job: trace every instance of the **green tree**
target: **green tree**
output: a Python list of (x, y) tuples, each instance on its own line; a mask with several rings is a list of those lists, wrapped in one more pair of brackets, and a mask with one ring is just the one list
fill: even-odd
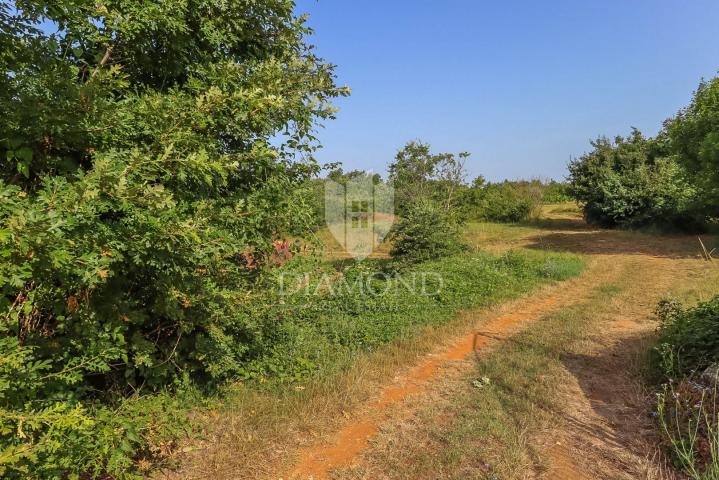
[[(335, 85), (334, 67), (316, 56), (306, 39), (310, 31), (289, 0), (156, 0), (17, 0), (15, 7), (0, 3), (0, 339), (0, 450), (26, 452), (1, 459), (3, 464), (65, 460), (59, 472), (76, 471), (84, 466), (57, 453), (62, 443), (47, 436), (67, 428), (76, 433), (62, 433), (78, 458), (94, 458), (78, 445), (91, 444), (87, 420), (69, 421), (57, 412), (82, 410), (81, 402), (100, 397), (107, 400), (141, 388), (159, 389), (182, 377), (214, 382), (243, 374), (243, 367), (262, 328), (245, 306), (247, 294), (273, 249), (272, 242), (290, 230), (303, 231), (312, 214), (290, 200), (296, 187), (317, 172), (315, 127), (335, 115), (332, 99), (348, 91)], [(58, 421), (39, 422), (32, 435), (18, 436), (23, 418), (50, 411)]]
[(461, 233), (456, 222), (451, 219), (443, 209), (433, 202), (424, 200), (416, 202), (409, 206), (407, 212), (393, 224), (390, 234), (392, 241), (391, 257), (405, 263), (413, 263), (436, 259), (460, 252), (463, 247), (461, 240)]
[(395, 203), (397, 212), (401, 214), (406, 213), (417, 202), (431, 200), (435, 201), (447, 211), (452, 211), (458, 204), (458, 192), (465, 182), (465, 176), (464, 163), (469, 154), (463, 151), (457, 155), (449, 153), (432, 154), (430, 145), (420, 142), (410, 141), (396, 155), (394, 160), (389, 166), (389, 179), (395, 190)]
[(695, 224), (687, 210), (695, 194), (693, 187), (685, 178), (681, 167), (669, 153), (664, 138), (647, 139), (635, 128), (629, 138), (616, 137), (614, 141), (601, 137), (592, 143), (594, 150), (569, 163), (569, 177), (571, 192), (578, 201), (582, 203), (587, 220), (605, 226), (635, 226), (658, 225), (678, 227), (688, 227)]
[(702, 82), (694, 94), (691, 104), (679, 112), (677, 116), (666, 123), (665, 127), (672, 151), (676, 156), (677, 160), (687, 171), (693, 184), (699, 192), (694, 208), (702, 215), (712, 218), (719, 218), (719, 77), (708, 81)]

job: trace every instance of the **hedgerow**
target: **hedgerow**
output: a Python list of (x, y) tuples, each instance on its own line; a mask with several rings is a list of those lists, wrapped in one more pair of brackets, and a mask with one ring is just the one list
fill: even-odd
[(665, 122), (664, 127), (655, 138), (647, 139), (636, 128), (628, 138), (618, 137), (613, 141), (602, 137), (591, 143), (594, 149), (569, 164), (571, 193), (584, 207), (585, 216), (589, 221), (605, 226), (633, 227), (654, 226), (694, 230), (706, 229), (716, 225), (719, 218), (719, 115), (719, 77), (700, 84), (690, 105)]
[(307, 231), (310, 213), (291, 200), (294, 189), (319, 170), (311, 154), (317, 146), (312, 132), (318, 123), (333, 116), (332, 98), (348, 93), (335, 85), (333, 67), (314, 55), (305, 38), (309, 31), (288, 0), (79, 1), (21, 0), (13, 7), (0, 3), (0, 289), (0, 477), (45, 478), (123, 473), (152, 435), (155, 407), (168, 419), (172, 409), (159, 393), (140, 410), (128, 398), (191, 384), (216, 385), (242, 374), (255, 335), (256, 321), (244, 308), (247, 295), (277, 254), (274, 242), (283, 236)]

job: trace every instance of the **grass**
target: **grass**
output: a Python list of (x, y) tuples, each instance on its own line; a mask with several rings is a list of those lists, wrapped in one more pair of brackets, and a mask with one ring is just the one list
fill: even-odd
[[(421, 269), (439, 272), (448, 280), (444, 294), (418, 300), (397, 294), (347, 312), (348, 298), (331, 300), (327, 315), (302, 324), (304, 344), (290, 350), (310, 359), (317, 367), (312, 374), (290, 383), (261, 378), (260, 386), (256, 381), (234, 384), (225, 393), (222, 407), (206, 417), (208, 432), (204, 444), (184, 462), (183, 478), (271, 478), (288, 471), (299, 448), (332, 435), (340, 426), (356, 415), (378, 390), (400, 372), (450, 338), (467, 333), (494, 305), (520, 296), (546, 283), (578, 275), (584, 262), (576, 255), (559, 255), (540, 249), (544, 247), (617, 256), (624, 262), (619, 279), (605, 275), (602, 268), (582, 281), (587, 287), (579, 303), (547, 317), (506, 342), (463, 377), (459, 388), (452, 384), (419, 418), (417, 428), (383, 454), (375, 452), (366, 460), (376, 468), (366, 478), (389, 476), (393, 478), (520, 478), (528, 469), (541, 470), (547, 467), (541, 453), (530, 440), (559, 409), (556, 387), (566, 375), (561, 356), (582, 343), (588, 332), (602, 324), (596, 312), (608, 315), (615, 306), (610, 299), (621, 297), (631, 288), (630, 310), (647, 299), (635, 274), (643, 271), (645, 250), (657, 249), (680, 259), (682, 272), (692, 250), (685, 239), (652, 238), (636, 232), (593, 232), (579, 226), (574, 205), (546, 206), (555, 221), (518, 224), (469, 223), (464, 239), (474, 247), (471, 252), (423, 265)], [(341, 270), (352, 264), (328, 255), (325, 263)], [(696, 278), (682, 286), (706, 291)], [(536, 242), (544, 236), (562, 234), (550, 242)], [(537, 250), (503, 253), (527, 245)], [(632, 371), (640, 369), (638, 357), (630, 365)], [(645, 280), (664, 277), (649, 271)]]
[[(532, 446), (531, 435), (544, 428), (556, 409), (557, 385), (562, 381), (564, 370), (561, 356), (583, 337), (592, 318), (589, 313), (606, 303), (609, 287), (617, 294), (623, 290), (623, 286), (607, 284), (593, 290), (585, 302), (563, 309), (542, 319), (499, 345), (459, 379), (454, 388), (448, 385), (449, 394), (444, 398), (439, 398), (426, 408), (402, 438), (402, 442), (368, 460), (383, 473), (392, 472), (392, 478), (406, 479), (453, 478), (484, 478), (489, 479), (524, 478), (528, 471), (546, 470), (539, 451)], [(382, 476), (376, 470), (362, 477)]]
[[(474, 323), (472, 319), (457, 313), (470, 309), (485, 308), (522, 295), (545, 284), (568, 279), (579, 274), (585, 265), (578, 255), (530, 251), (510, 252), (500, 257), (475, 252), (421, 264), (420, 270), (441, 275), (444, 283), (441, 294), (423, 297), (408, 295), (400, 288), (394, 289), (385, 297), (366, 300), (358, 310), (355, 301), (346, 298), (328, 299), (329, 307), (321, 310), (327, 313), (296, 326), (303, 344), (293, 344), (293, 354), (310, 360), (316, 367), (311, 376), (289, 383), (266, 379), (261, 382), (237, 383), (225, 392), (222, 405), (216, 413), (202, 417), (210, 431), (206, 442), (213, 447), (191, 456), (185, 467), (187, 472), (217, 478), (256, 478), (268, 475), (291, 456), (287, 454), (307, 437), (329, 432), (355, 408), (368, 398), (374, 385), (384, 382), (403, 366), (408, 364), (454, 334)], [(275, 351), (288, 352), (286, 348), (279, 346)]]
[[(359, 467), (341, 473), (338, 478), (381, 478), (385, 476), (398, 479), (521, 478), (545, 473), (556, 459), (549, 461), (547, 444), (537, 440), (558, 423), (556, 417), (567, 418), (565, 399), (560, 392), (568, 382), (597, 382), (587, 377), (621, 367), (624, 386), (646, 401), (640, 383), (645, 354), (652, 344), (651, 312), (654, 302), (669, 292), (680, 299), (705, 299), (718, 291), (719, 269), (691, 257), (692, 238), (650, 238), (640, 233), (612, 232), (611, 238), (602, 236), (605, 259), (590, 260), (591, 270), (583, 279), (585, 289), (574, 304), (546, 317), (503, 342), (458, 377), (440, 382), (435, 391), (415, 409), (410, 418), (386, 425)], [(569, 372), (566, 358), (576, 356), (606, 362), (595, 371)], [(617, 323), (628, 329), (637, 328), (628, 337), (608, 338), (606, 328)], [(660, 479), (662, 466), (640, 459), (636, 467)], [(650, 424), (640, 426), (645, 432), (652, 425), (646, 414), (653, 407), (651, 394), (645, 411), (632, 414)], [(656, 253), (668, 252), (669, 258), (640, 256), (637, 243)], [(626, 453), (612, 450), (602, 453), (610, 459)], [(623, 326), (625, 321), (638, 322), (636, 327)], [(588, 429), (575, 433), (585, 440)], [(579, 453), (570, 446), (568, 458)], [(601, 463), (601, 453), (589, 462)], [(617, 472), (613, 471), (604, 478), (616, 478)], [(575, 472), (560, 478), (570, 478), (579, 475)], [(595, 252), (595, 246), (587, 245), (588, 251)], [(610, 395), (611, 388), (602, 391)]]

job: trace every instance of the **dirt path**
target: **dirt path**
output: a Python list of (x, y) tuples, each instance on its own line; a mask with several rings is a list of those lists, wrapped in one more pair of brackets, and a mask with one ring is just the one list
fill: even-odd
[(380, 393), (379, 397), (367, 407), (365, 413), (355, 418), (338, 432), (334, 439), (328, 444), (313, 445), (300, 453), (300, 462), (288, 478), (299, 478), (326, 479), (331, 470), (349, 465), (356, 460), (358, 454), (368, 446), (368, 441), (378, 430), (380, 424), (389, 418), (388, 408), (402, 402), (410, 396), (422, 394), (425, 386), (438, 376), (449, 363), (463, 360), (473, 352), (479, 353), (517, 329), (520, 325), (534, 318), (540, 317), (553, 309), (565, 304), (571, 298), (566, 294), (540, 299), (515, 312), (500, 316), (489, 323), (481, 334), (477, 332), (458, 339), (447, 348), (431, 355), (411, 370), (401, 379), (396, 379), (395, 384), (385, 387)]
[(553, 429), (533, 441), (546, 446), (550, 467), (548, 478), (561, 480), (610, 478), (615, 479), (645, 479), (673, 478), (671, 470), (665, 467), (658, 449), (654, 421), (649, 415), (653, 400), (643, 388), (639, 375), (642, 367), (643, 355), (647, 351), (656, 326), (651, 319), (653, 310), (660, 299), (669, 293), (684, 288), (702, 272), (704, 265), (696, 260), (665, 258), (647, 256), (622, 260), (629, 263), (632, 273), (632, 283), (622, 295), (612, 301), (607, 307), (596, 312), (597, 330), (589, 333), (578, 351), (568, 352), (562, 360), (566, 371), (558, 402), (563, 405)]
[[(401, 448), (404, 442), (401, 425), (431, 405), (442, 392), (465, 388), (457, 383), (464, 372), (472, 366), (472, 352), (479, 356), (490, 354), (492, 346), (554, 311), (584, 301), (597, 286), (624, 281), (629, 283), (626, 291), (592, 313), (595, 318), (580, 351), (568, 353), (563, 360), (567, 374), (559, 389), (561, 408), (551, 429), (529, 440), (547, 460), (548, 468), (535, 471), (532, 476), (551, 479), (666, 478), (655, 454), (652, 421), (647, 415), (646, 400), (637, 378), (639, 356), (655, 327), (650, 318), (657, 301), (675, 287), (698, 281), (706, 274), (707, 265), (699, 260), (692, 239), (681, 237), (655, 238), (633, 234), (588, 229), (574, 218), (548, 222), (542, 234), (515, 239), (512, 246), (579, 252), (590, 256), (590, 267), (580, 278), (548, 289), (508, 306), (515, 311), (500, 313), (479, 332), (462, 337), (420, 361), (417, 365), (386, 386), (327, 441), (318, 442), (301, 450), (298, 464), (282, 477), (294, 479), (355, 478), (406, 478), (390, 464), (373, 464), (378, 452)], [(478, 471), (469, 475), (484, 478)]]

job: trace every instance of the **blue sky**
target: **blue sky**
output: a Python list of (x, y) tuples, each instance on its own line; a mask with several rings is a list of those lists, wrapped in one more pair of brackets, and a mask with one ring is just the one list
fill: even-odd
[(633, 125), (653, 136), (664, 120), (688, 103), (700, 79), (714, 77), (719, 69), (719, 2), (713, 0), (494, 1), (466, 0), (298, 0), (298, 12), (310, 13), (309, 25), (317, 31), (311, 39), (319, 55), (336, 64), (340, 83), (350, 85), (354, 94), (337, 102), (340, 115), (318, 133), (324, 147), (317, 156), (323, 162), (341, 161), (346, 169), (370, 169), (384, 174), (386, 166), (403, 143), (416, 138), (431, 144), (435, 151), (472, 152), (467, 167), (470, 178), (482, 174), (492, 180), (535, 177), (562, 179), (570, 156), (577, 156), (590, 149), (589, 140), (599, 135), (627, 134)]

